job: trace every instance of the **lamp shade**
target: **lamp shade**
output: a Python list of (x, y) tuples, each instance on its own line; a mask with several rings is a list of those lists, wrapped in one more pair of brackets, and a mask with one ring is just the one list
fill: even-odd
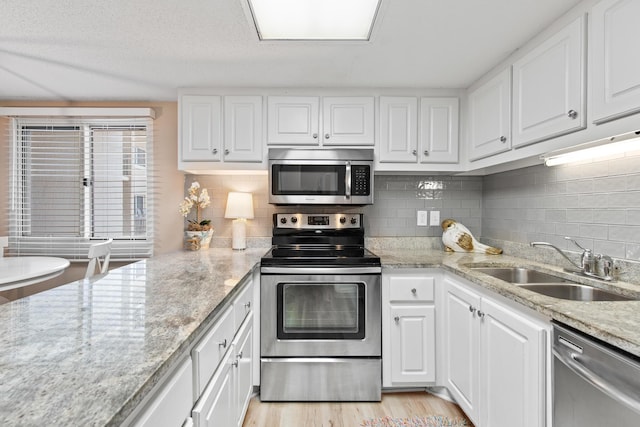
[(235, 192), (229, 192), (227, 202), (224, 218), (236, 218), (253, 219), (254, 217), (252, 195), (251, 193)]

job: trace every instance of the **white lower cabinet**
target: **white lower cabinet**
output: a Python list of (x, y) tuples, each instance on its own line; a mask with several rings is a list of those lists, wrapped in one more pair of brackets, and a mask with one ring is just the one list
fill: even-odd
[(384, 272), (382, 277), (383, 331), (383, 387), (393, 387), (433, 385), (436, 379), (435, 303), (434, 290), (439, 273), (426, 269), (412, 269), (410, 270), (394, 270), (388, 273)]
[(457, 402), (477, 427), (504, 427), (517, 425), (523, 427), (542, 427), (546, 425), (547, 355), (549, 326), (543, 322), (500, 302), (477, 291), (461, 279), (447, 275), (444, 280), (444, 351), (445, 357), (444, 384)]

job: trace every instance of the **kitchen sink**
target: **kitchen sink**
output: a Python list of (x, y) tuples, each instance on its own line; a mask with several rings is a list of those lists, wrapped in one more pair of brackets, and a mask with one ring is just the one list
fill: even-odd
[(472, 267), (473, 270), (513, 284), (521, 288), (526, 289), (544, 295), (561, 299), (577, 301), (629, 301), (638, 300), (638, 298), (628, 297), (592, 286), (578, 283), (561, 277), (546, 273), (533, 269), (522, 267)]
[(558, 283), (567, 282), (571, 283), (571, 281), (564, 279), (560, 277), (527, 268), (519, 267), (477, 267), (472, 270), (483, 273), (501, 280), (516, 284), (541, 283)]

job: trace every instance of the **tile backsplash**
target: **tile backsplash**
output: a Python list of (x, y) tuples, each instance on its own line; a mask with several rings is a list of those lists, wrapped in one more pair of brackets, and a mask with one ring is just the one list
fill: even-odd
[(640, 156), (636, 154), (624, 157), (580, 164), (551, 167), (541, 165), (487, 176), (483, 178), (483, 192), (482, 227), (483, 237), (526, 244), (531, 241), (547, 241), (561, 248), (579, 252), (573, 244), (564, 240), (564, 236), (571, 236), (583, 246), (591, 249), (596, 253), (604, 253), (616, 258), (632, 261), (640, 261)]

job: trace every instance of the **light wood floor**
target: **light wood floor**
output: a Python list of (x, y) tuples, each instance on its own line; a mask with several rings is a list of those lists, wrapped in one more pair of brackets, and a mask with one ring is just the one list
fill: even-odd
[(381, 402), (354, 402), (336, 403), (314, 402), (307, 403), (289, 402), (260, 402), (259, 397), (252, 397), (243, 426), (245, 427), (358, 427), (365, 419), (390, 416), (391, 417), (405, 418), (417, 416), (440, 415), (452, 418), (461, 418), (466, 419), (469, 426), (473, 426), (457, 405), (420, 390), (419, 392), (384, 393)]

